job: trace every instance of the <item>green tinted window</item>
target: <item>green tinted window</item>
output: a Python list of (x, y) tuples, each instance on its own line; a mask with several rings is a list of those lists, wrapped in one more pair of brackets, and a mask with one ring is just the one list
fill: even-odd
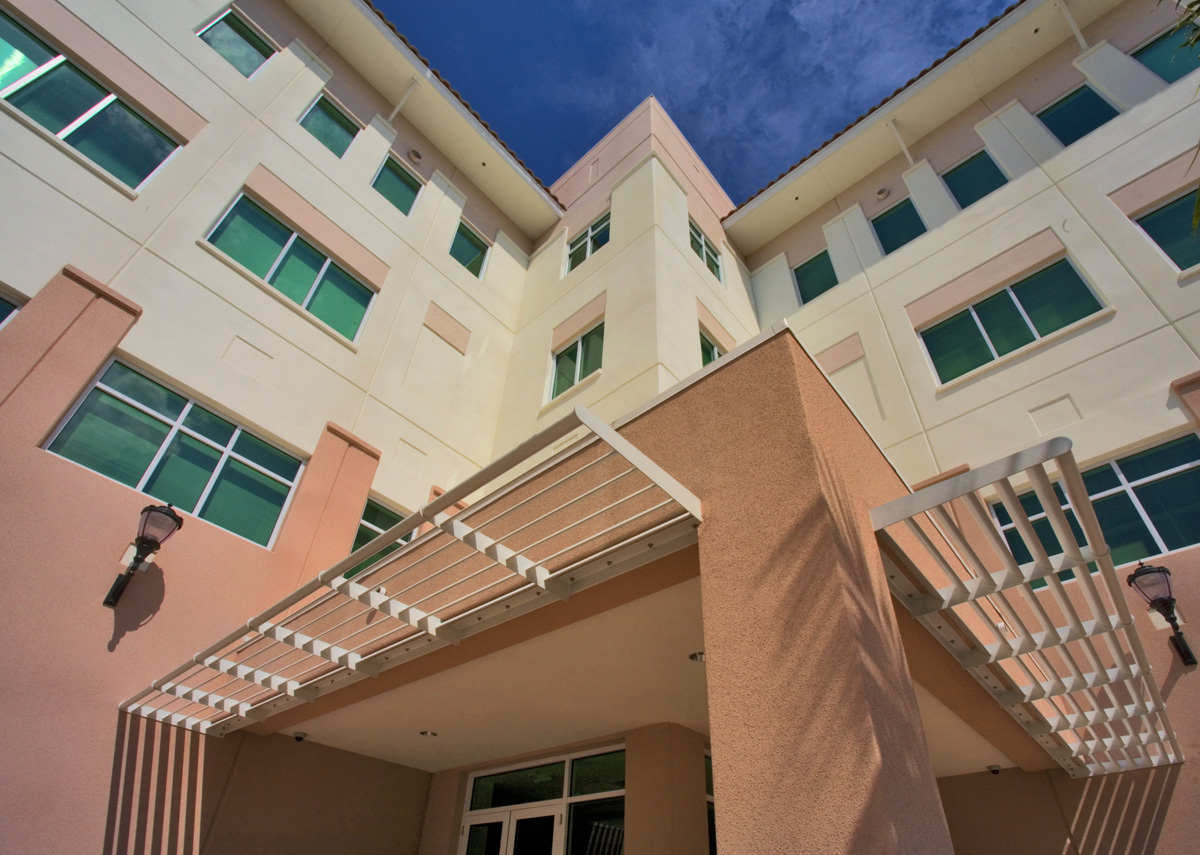
[(81, 72), (68, 63), (63, 63), (29, 83), (8, 97), (10, 103), (52, 133), (57, 134), (85, 113), (100, 103), (109, 93)]
[(604, 335), (604, 324), (602, 323), (583, 336), (582, 341), (582, 357), (580, 361), (580, 369), (579, 380), (589, 376), (601, 367)]
[(198, 35), (244, 76), (249, 77), (274, 53), (274, 49), (230, 10)]
[(556, 397), (601, 367), (603, 351), (604, 325), (602, 322), (555, 355), (551, 391), (551, 398)]
[(938, 376), (943, 383), (953, 379), (985, 364), (994, 358), (983, 336), (969, 311), (963, 311), (920, 333)]
[(1137, 222), (1181, 271), (1200, 264), (1200, 233), (1192, 229), (1192, 219), (1195, 203), (1195, 190), (1186, 195), (1150, 213), (1138, 218)]
[(1059, 141), (1065, 146), (1070, 145), (1118, 115), (1116, 110), (1105, 101), (1090, 87), (1085, 85), (1037, 114), (1039, 118)]
[(357, 125), (330, 101), (322, 96), (301, 120), (300, 125), (306, 129), (337, 157), (342, 157), (357, 134), (359, 129)]
[(373, 295), (372, 291), (359, 283), (335, 265), (330, 264), (308, 303), (308, 310), (346, 338), (353, 339), (357, 333)]
[(77, 129), (63, 138), (67, 143), (130, 187), (138, 187), (177, 147), (174, 142), (140, 117), (120, 101), (113, 101)]
[(1022, 316), (1011, 294), (1004, 290), (980, 302), (973, 307), (978, 318), (998, 355), (1004, 355), (1035, 340), (1035, 336)]
[(699, 334), (702, 363), (702, 367), (707, 365), (719, 358), (722, 354), (718, 346), (714, 343), (702, 332)]
[[(14, 87), (5, 100), (129, 187), (138, 187), (179, 146), (122, 102), (107, 88), (97, 82), (30, 33), (12, 18), (0, 12), (0, 89)], [(49, 68), (30, 79), (32, 71)]]
[(54, 51), (7, 15), (0, 11), (0, 90), (6, 88), (19, 80), (57, 55)]
[(220, 460), (221, 451), (205, 443), (179, 432), (169, 444), (166, 451), (145, 486), (145, 492), (166, 503), (185, 508), (195, 508)]
[(563, 761), (552, 763), (530, 768), (477, 777), (473, 783), (469, 810), (496, 808), (562, 798), (564, 793), (564, 779), (565, 765)]
[[(119, 363), (113, 363), (47, 447), (52, 451), (181, 509), (196, 514), (199, 502), (206, 501), (199, 515), (221, 526), (265, 545), (269, 540), (300, 466), (299, 461), (239, 430), (236, 426)], [(154, 416), (115, 397), (118, 392), (158, 412)], [(262, 475), (240, 461), (254, 461), (269, 467), (276, 475)], [(232, 450), (228, 443), (236, 437)]]
[(565, 350), (556, 355), (555, 359), (551, 398), (556, 397), (574, 385), (577, 381), (577, 376), (579, 349), (577, 344), (573, 344)]
[(480, 277), (487, 250), (487, 244), (464, 224), (460, 222), (450, 249), (450, 255), (476, 277)]
[(0, 327), (17, 311), (17, 306), (13, 303), (0, 297)]
[[(357, 550), (402, 521), (404, 517), (372, 500), (367, 500), (351, 551)], [(401, 537), (397, 543), (389, 544), (371, 558), (367, 559), (346, 572), (345, 576), (349, 578), (360, 572), (368, 566), (399, 549), (401, 545), (410, 541), (412, 537), (411, 532)]]
[(209, 242), (262, 279), (271, 271), (293, 232), (243, 195), (229, 211), (208, 238)]
[(410, 213), (421, 186), (419, 181), (390, 156), (384, 163), (372, 186), (396, 208), (406, 215)]
[(49, 446), (49, 450), (129, 486), (136, 486), (169, 433), (169, 424), (121, 401), (99, 388), (94, 388)]
[(1188, 26), (1177, 30), (1171, 30), (1135, 52), (1132, 55), (1148, 68), (1169, 83), (1173, 83), (1200, 66), (1200, 53), (1195, 46), (1188, 47), (1185, 43), (1194, 30)]
[(986, 151), (982, 151), (948, 171), (941, 176), (960, 207), (964, 209), (1005, 184), (1007, 179)]
[[(104, 373), (50, 443), (48, 449), (129, 486), (261, 544), (268, 544), (300, 469), (300, 461), (245, 432), (232, 423), (116, 361)], [(127, 397), (153, 413), (118, 398)], [(265, 467), (267, 474), (249, 464)]]
[(793, 272), (800, 298), (802, 303), (807, 303), (829, 290), (839, 283), (828, 251), (822, 251), (811, 259), (795, 268)]
[(871, 221), (885, 255), (898, 249), (925, 232), (926, 228), (910, 198), (901, 202)]
[(1064, 259), (1012, 286), (1012, 290), (1039, 335), (1043, 336), (1068, 325), (1100, 310), (1100, 303), (1068, 261)]
[(610, 214), (606, 213), (590, 226), (586, 231), (570, 242), (568, 249), (568, 273), (576, 267), (597, 250), (608, 243), (610, 235)]
[(1100, 310), (1101, 304), (1065, 258), (920, 333), (942, 382), (962, 375), (998, 357), (1019, 349), (1048, 334), (1078, 321)]
[(246, 197), (242, 195), (209, 236), (208, 241), (348, 339), (356, 337), (375, 292), (356, 280), (321, 252)]
[(1200, 468), (1194, 468), (1136, 488), (1134, 492), (1146, 511), (1168, 550), (1178, 549), (1200, 542)]
[(1142, 452), (1119, 459), (1117, 463), (1121, 471), (1129, 481), (1134, 482), (1183, 466), (1200, 462), (1200, 439), (1194, 433)]
[(262, 545), (269, 543), (291, 488), (236, 460), (229, 460), (222, 468), (199, 515), (204, 519)]

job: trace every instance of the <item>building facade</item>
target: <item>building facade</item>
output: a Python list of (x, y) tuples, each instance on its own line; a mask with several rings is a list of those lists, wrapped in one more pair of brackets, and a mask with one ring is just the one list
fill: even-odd
[[(0, 224), (0, 485), (8, 545), (1, 843), (7, 852), (406, 852), (424, 855), (824, 852), (1190, 852), (1199, 831), (1195, 673), (1123, 579), (1141, 559), (1170, 567), (1182, 618), (1200, 594), (1200, 243), (1189, 224), (1199, 173), (1196, 57), (1177, 49), (1173, 7), (1139, 0), (1023, 0), (743, 204), (735, 206), (656, 100), (649, 98), (547, 188), (366, 0), (0, 1), (0, 171), (14, 205)], [(100, 608), (105, 586), (130, 564), (139, 511), (170, 502), (184, 527), (140, 567), (113, 611)]]

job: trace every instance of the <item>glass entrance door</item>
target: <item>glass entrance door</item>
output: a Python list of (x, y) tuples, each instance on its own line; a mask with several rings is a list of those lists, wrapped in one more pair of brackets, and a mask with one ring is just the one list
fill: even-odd
[(461, 855), (562, 855), (564, 839), (563, 818), (561, 809), (543, 807), (497, 812), (472, 817), (464, 829)]

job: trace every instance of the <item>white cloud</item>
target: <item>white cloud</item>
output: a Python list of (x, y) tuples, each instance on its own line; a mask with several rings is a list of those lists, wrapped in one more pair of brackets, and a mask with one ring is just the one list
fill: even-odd
[(715, 0), (648, 4), (624, 0), (599, 4), (576, 1), (573, 11), (582, 20), (615, 35), (600, 66), (564, 69), (565, 77), (549, 86), (552, 100), (581, 112), (599, 137), (648, 94), (657, 96), (736, 202), (744, 199), (995, 16), (1008, 4), (1002, 0), (931, 0), (901, 3), (894, 0)]

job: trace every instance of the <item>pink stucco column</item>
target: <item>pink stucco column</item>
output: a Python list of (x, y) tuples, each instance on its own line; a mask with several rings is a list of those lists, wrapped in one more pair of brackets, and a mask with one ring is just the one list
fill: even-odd
[(951, 845), (869, 515), (871, 508), (907, 491), (879, 450), (791, 335), (786, 332), (730, 362), (621, 431), (702, 499), (704, 520), (698, 531), (718, 843), (721, 855), (760, 855), (764, 853), (894, 853), (951, 854)]

